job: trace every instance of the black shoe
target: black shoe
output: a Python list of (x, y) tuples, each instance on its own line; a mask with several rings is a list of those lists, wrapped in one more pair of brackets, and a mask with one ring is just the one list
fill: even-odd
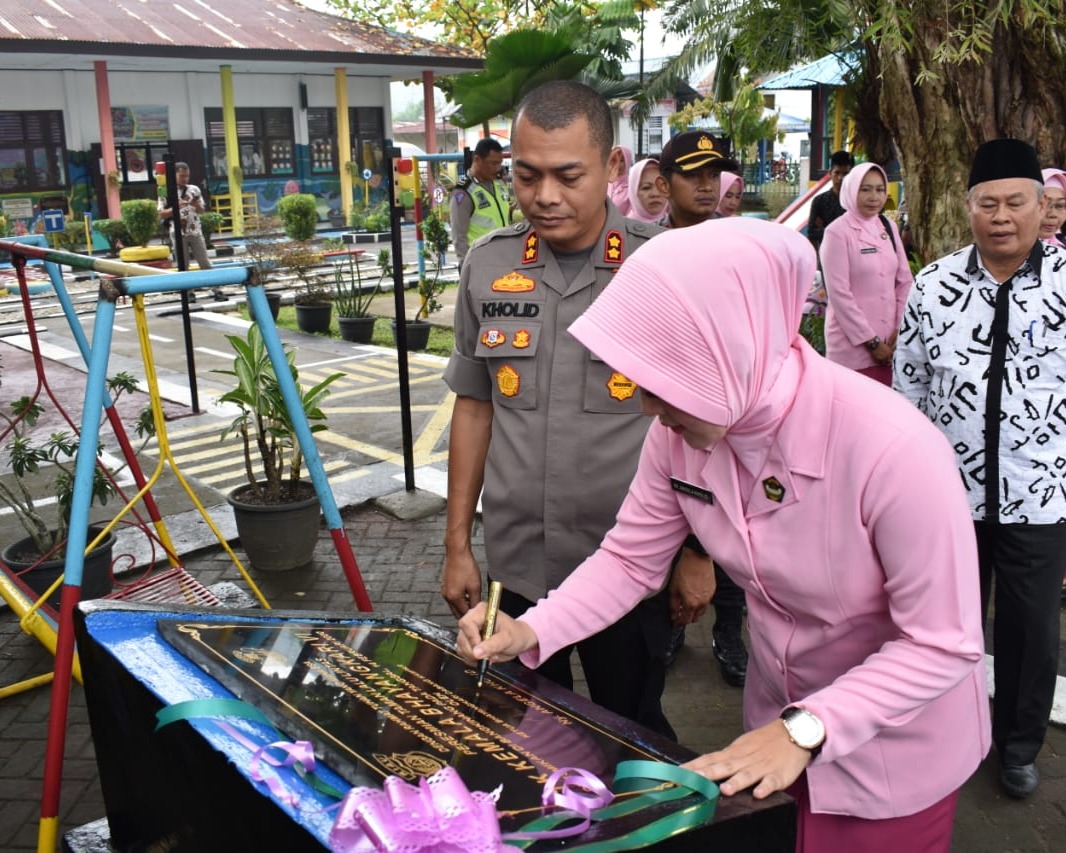
[(685, 625), (681, 625), (673, 628), (667, 649), (665, 659), (665, 665), (668, 669), (674, 663), (685, 641)]
[(228, 301), (228, 298), (221, 289), (215, 289), (213, 292), (213, 297), (215, 301)]
[(1000, 782), (1007, 795), (1017, 799), (1024, 799), (1028, 797), (1036, 790), (1039, 780), (1038, 772), (1034, 763), (1023, 765), (1002, 765), (1000, 772)]
[(714, 656), (720, 665), (723, 678), (730, 686), (741, 687), (745, 684), (748, 655), (742, 639), (739, 625), (716, 625), (712, 632), (712, 645)]

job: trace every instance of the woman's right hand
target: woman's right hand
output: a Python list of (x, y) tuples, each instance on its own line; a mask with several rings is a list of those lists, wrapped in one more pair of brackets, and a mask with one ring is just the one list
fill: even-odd
[(458, 653), (466, 661), (473, 664), (487, 658), (493, 664), (509, 660), (538, 645), (538, 637), (527, 623), (514, 619), (501, 611), (497, 615), (494, 634), (484, 641), (482, 635), (487, 606), (485, 602), (479, 602), (475, 607), (467, 611), (459, 621)]

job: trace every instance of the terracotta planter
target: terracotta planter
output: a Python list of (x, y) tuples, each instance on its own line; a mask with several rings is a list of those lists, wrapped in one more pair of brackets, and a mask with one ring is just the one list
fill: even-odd
[(341, 338), (348, 342), (368, 344), (372, 341), (376, 321), (376, 317), (348, 317), (338, 316), (338, 322)]
[(311, 564), (318, 538), (320, 514), (319, 500), (310, 483), (300, 483), (305, 493), (309, 492), (310, 496), (291, 503), (276, 505), (251, 504), (241, 498), (249, 490), (248, 486), (238, 487), (226, 497), (233, 510), (240, 543), (254, 569), (265, 572), (278, 572), (294, 570)]
[[(432, 326), (429, 322), (422, 320), (415, 321), (405, 321), (406, 329), (406, 348), (408, 351), (419, 350), (424, 350), (428, 345), (429, 336)], [(391, 324), (394, 336), (394, 340), (396, 340), (396, 322), (394, 319)]]
[[(38, 596), (46, 591), (64, 571), (65, 559), (38, 560), (31, 562), (21, 558), (27, 552), (34, 548), (33, 539), (28, 537), (7, 546), (0, 553), (0, 557), (13, 574), (20, 573), (21, 580), (33, 590)], [(113, 588), (113, 580), (111, 572), (112, 553), (116, 537), (112, 533), (84, 559), (81, 589), (81, 600), (100, 598), (109, 594)], [(59, 590), (47, 601), (51, 606), (58, 609), (61, 594)], [(97, 534), (91, 531), (89, 541)]]
[(302, 305), (297, 303), (295, 307), (298, 328), (303, 332), (328, 334), (332, 312), (332, 303)]

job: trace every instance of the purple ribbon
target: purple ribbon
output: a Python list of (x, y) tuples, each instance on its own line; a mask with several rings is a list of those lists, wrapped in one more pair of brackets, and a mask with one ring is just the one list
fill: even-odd
[[(265, 784), (272, 795), (287, 805), (296, 808), (299, 803), (299, 797), (288, 789), (276, 775), (265, 770), (263, 762), (274, 767), (287, 767), (295, 765), (307, 772), (313, 772), (315, 765), (315, 760), (312, 743), (305, 741), (288, 742), (280, 741), (263, 746), (258, 746), (230, 724), (220, 720), (217, 725), (234, 739), (253, 752), (249, 766), (249, 773), (253, 780)], [(270, 749), (278, 749), (285, 753), (285, 759), (279, 759), (270, 754)]]
[(499, 853), (503, 848), (495, 807), (501, 788), (489, 793), (469, 791), (453, 767), (448, 766), (427, 778), (420, 779), (417, 786), (406, 783), (396, 776), (386, 778), (383, 790), (366, 787), (353, 788), (344, 798), (330, 834), (330, 849), (336, 853), (379, 853), (385, 851), (440, 853)]
[(579, 835), (590, 827), (592, 812), (611, 803), (615, 796), (598, 777), (588, 771), (577, 768), (559, 768), (546, 780), (542, 794), (542, 804), (545, 809), (557, 809), (572, 812), (580, 819), (580, 823), (559, 829), (507, 834), (504, 838), (508, 840), (557, 839)]

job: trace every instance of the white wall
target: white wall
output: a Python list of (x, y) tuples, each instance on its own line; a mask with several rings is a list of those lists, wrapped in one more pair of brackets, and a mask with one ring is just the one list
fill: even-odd
[[(112, 106), (168, 106), (169, 134), (172, 139), (206, 139), (203, 110), (207, 107), (221, 107), (222, 99), (219, 74), (202, 72), (170, 73), (111, 71), (108, 78)], [(85, 150), (100, 140), (95, 81), (92, 71), (9, 71), (5, 73), (2, 108), (6, 110), (60, 109), (64, 111), (67, 148), (73, 150)], [(299, 82), (307, 83), (309, 107), (331, 107), (336, 104), (333, 75), (238, 74), (233, 75), (235, 100), (238, 107), (275, 107), (292, 106), (295, 110), (297, 143), (307, 143), (306, 125), (302, 120), (304, 113), (299, 107)], [(349, 106), (385, 108), (387, 129), (391, 123), (389, 81), (385, 78), (348, 76)]]

